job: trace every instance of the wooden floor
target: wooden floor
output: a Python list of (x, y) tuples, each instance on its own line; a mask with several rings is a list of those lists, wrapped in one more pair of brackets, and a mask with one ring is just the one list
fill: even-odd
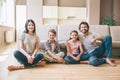
[(0, 80), (120, 80), (120, 58), (116, 58), (117, 67), (116, 65), (116, 67), (112, 67), (107, 64), (102, 65), (98, 67), (94, 67), (90, 65), (86, 64), (78, 64), (74, 65), (66, 64), (48, 64), (44, 67), (37, 67), (26, 69), (18, 70), (9, 72), (7, 69), (7, 66), (12, 64), (14, 65), (18, 65), (18, 63), (13, 56), (12, 51), (11, 49), (10, 53), (11, 52), (6, 60), (2, 62), (0, 62)]

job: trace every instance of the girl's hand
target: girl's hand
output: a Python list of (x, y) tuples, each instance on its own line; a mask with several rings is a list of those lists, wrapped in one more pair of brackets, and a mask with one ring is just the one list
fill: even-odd
[(74, 58), (77, 62), (78, 61), (80, 60), (80, 56), (78, 56)]

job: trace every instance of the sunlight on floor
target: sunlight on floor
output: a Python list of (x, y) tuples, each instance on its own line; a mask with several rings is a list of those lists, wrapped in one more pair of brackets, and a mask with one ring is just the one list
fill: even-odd
[(10, 45), (4, 46), (0, 48), (0, 63), (4, 62), (8, 57), (10, 53), (12, 53), (16, 48), (16, 43), (11, 43)]
[(6, 60), (8, 56), (9, 55), (3, 55), (5, 56), (0, 56), (0, 62), (2, 62)]

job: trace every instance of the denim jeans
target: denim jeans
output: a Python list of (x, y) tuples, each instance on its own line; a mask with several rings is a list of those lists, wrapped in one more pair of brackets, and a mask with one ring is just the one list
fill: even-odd
[[(81, 54), (83, 55), (81, 56), (79, 61), (74, 60), (72, 57), (68, 56), (65, 57), (65, 61), (69, 63), (70, 64), (80, 64), (80, 61), (84, 60), (88, 60), (89, 58), (89, 54), (87, 53), (83, 53), (85, 54)], [(72, 56), (76, 56), (75, 57), (79, 55), (80, 54), (75, 54)]]
[(21, 52), (17, 50), (17, 51), (14, 52), (14, 55), (18, 62), (19, 62), (25, 66), (23, 67), (30, 67), (35, 65), (43, 58), (43, 54), (39, 54), (41, 53), (35, 55), (35, 57), (32, 64), (28, 63), (27, 57), (22, 53)]
[(107, 35), (109, 36), (106, 36), (104, 37), (100, 46), (90, 53), (89, 52), (90, 56), (89, 61), (91, 65), (96, 66), (106, 63), (106, 61), (104, 57), (103, 59), (104, 54), (106, 58), (110, 58), (111, 57), (112, 47), (112, 41), (111, 36)]

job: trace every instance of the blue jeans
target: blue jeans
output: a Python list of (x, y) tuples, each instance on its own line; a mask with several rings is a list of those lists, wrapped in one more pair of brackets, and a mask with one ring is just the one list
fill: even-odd
[(112, 41), (111, 36), (108, 35), (107, 37), (106, 35), (102, 41), (101, 45), (93, 51), (90, 53), (89, 52), (90, 56), (89, 61), (91, 65), (96, 66), (106, 63), (106, 59), (102, 57), (105, 55), (106, 58), (110, 58), (111, 57), (112, 47)]
[[(89, 58), (89, 54), (88, 53), (84, 53), (80, 58), (80, 60), (78, 61), (74, 60), (72, 57), (68, 56), (65, 57), (65, 61), (69, 63), (70, 64), (80, 64), (80, 61), (84, 60), (88, 60)], [(75, 57), (79, 55), (80, 54), (75, 54), (72, 56), (76, 56)]]
[(39, 54), (41, 53), (35, 55), (35, 57), (32, 64), (28, 63), (27, 57), (22, 53), (21, 52), (17, 50), (17, 51), (14, 52), (14, 55), (18, 62), (19, 62), (25, 66), (23, 67), (30, 67), (35, 65), (43, 58), (43, 54)]

